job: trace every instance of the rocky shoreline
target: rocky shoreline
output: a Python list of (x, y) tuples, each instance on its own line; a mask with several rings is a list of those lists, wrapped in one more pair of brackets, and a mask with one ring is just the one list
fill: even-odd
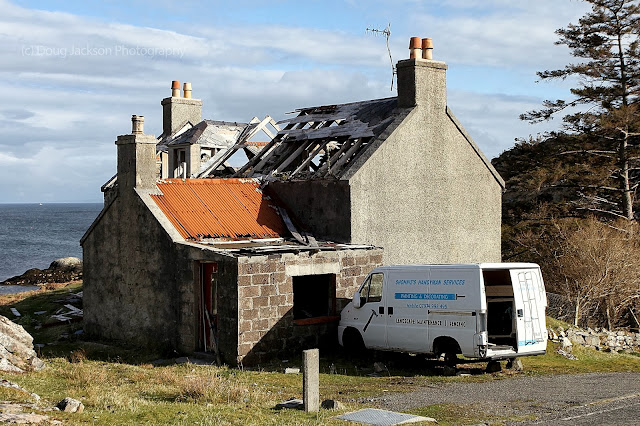
[(53, 283), (67, 282), (82, 279), (82, 260), (76, 257), (67, 257), (59, 259), (53, 261), (48, 268), (42, 270), (37, 268), (30, 269), (21, 275), (12, 277), (0, 283), (0, 285), (15, 285), (24, 286), (43, 285)]

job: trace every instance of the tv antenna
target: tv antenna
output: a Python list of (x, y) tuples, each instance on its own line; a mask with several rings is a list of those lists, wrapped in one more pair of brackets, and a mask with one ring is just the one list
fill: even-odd
[(367, 28), (366, 31), (367, 33), (371, 33), (375, 36), (382, 35), (386, 38), (386, 45), (390, 61), (392, 73), (391, 85), (390, 90), (393, 91), (394, 79), (396, 72), (393, 61), (389, 45), (389, 41), (391, 33), (390, 27), (390, 23), (388, 23), (387, 27), (383, 29), (371, 28)]

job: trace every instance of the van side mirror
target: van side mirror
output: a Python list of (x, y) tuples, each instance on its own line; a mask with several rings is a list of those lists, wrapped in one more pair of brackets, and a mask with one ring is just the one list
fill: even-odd
[(354, 293), (353, 300), (353, 304), (355, 308), (360, 308), (362, 304), (361, 303), (361, 298), (359, 290)]

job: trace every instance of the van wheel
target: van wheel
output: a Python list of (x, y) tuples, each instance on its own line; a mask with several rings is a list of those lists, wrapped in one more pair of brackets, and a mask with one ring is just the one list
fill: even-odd
[(363, 354), (366, 349), (363, 341), (362, 337), (358, 331), (353, 329), (347, 329), (344, 333), (343, 339), (343, 343), (346, 353), (351, 356), (358, 356)]
[(452, 367), (455, 367), (459, 361), (459, 360), (456, 353), (454, 352), (445, 352), (444, 355), (444, 359), (445, 365)]

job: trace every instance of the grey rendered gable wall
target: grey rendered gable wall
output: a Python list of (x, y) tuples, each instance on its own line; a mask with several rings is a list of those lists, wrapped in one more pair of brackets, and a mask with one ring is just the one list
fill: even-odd
[(384, 247), (384, 264), (487, 262), (500, 261), (501, 185), (470, 142), (446, 113), (445, 108), (416, 107), (350, 179), (352, 207), (352, 241)]
[(193, 262), (188, 259), (188, 250), (175, 244), (135, 192), (118, 197), (84, 238), (83, 244), (84, 278), (84, 326), (87, 333), (100, 338), (125, 341), (129, 344), (161, 348), (173, 348), (193, 350), (194, 343), (184, 343), (195, 338), (195, 328), (192, 321), (186, 322), (182, 314), (186, 304), (191, 311), (195, 303), (193, 287), (194, 277)]

